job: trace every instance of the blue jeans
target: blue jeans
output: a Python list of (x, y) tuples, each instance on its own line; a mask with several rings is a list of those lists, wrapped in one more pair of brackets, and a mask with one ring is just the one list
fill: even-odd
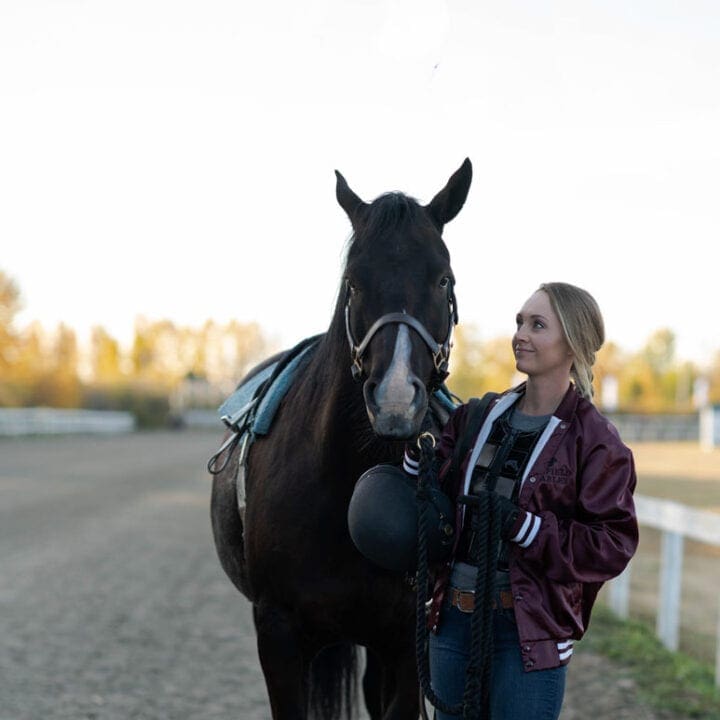
[[(494, 611), (494, 650), (490, 692), (491, 720), (557, 720), (561, 709), (565, 688), (566, 666), (530, 672), (524, 672), (515, 621), (512, 609)], [(432, 687), (437, 696), (446, 704), (455, 705), (462, 702), (465, 684), (466, 669), (470, 654), (470, 621), (472, 616), (446, 604), (442, 611), (439, 633), (430, 635), (429, 646), (429, 657)], [(436, 710), (436, 720), (457, 720), (462, 717), (443, 713)]]

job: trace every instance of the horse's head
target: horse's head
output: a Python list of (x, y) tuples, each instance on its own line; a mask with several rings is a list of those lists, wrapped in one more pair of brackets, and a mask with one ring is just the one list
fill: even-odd
[(350, 346), (350, 363), (356, 380), (362, 380), (367, 413), (376, 435), (390, 439), (407, 439), (417, 434), (427, 408), (429, 391), (446, 377), (453, 328), (458, 318), (449, 253), (441, 236), (444, 225), (455, 217), (465, 203), (472, 176), (471, 162), (467, 158), (441, 191), (425, 206), (400, 192), (382, 195), (370, 204), (363, 202), (350, 188), (341, 174), (337, 173), (336, 197), (352, 222), (353, 234), (348, 251), (339, 311), (344, 313), (345, 329)]

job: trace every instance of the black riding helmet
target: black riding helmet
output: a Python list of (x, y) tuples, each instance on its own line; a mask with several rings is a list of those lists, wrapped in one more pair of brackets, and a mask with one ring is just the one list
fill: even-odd
[(400, 572), (415, 572), (417, 564), (418, 528), (418, 502), (425, 502), (428, 563), (432, 565), (447, 558), (451, 550), (453, 541), (454, 508), (449, 498), (437, 488), (430, 488), (427, 501), (416, 498), (416, 482), (398, 467), (382, 463), (369, 469), (358, 479), (348, 509), (348, 526), (351, 537), (356, 547), (367, 559), (385, 569)]

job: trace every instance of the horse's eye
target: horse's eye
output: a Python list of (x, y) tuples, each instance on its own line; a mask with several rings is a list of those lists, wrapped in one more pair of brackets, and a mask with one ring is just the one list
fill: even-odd
[(346, 288), (348, 295), (352, 297), (356, 295), (357, 290), (355, 286), (349, 279), (346, 279), (345, 282)]
[(450, 278), (448, 276), (444, 276), (441, 280), (440, 283), (440, 287), (444, 289), (448, 287), (450, 282)]

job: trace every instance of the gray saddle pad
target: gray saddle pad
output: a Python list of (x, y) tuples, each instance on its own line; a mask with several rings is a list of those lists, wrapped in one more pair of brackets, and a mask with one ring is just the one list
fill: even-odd
[(282, 400), (291, 386), (297, 372), (310, 357), (318, 342), (312, 342), (299, 352), (291, 359), (268, 387), (256, 398), (257, 390), (271, 378), (285, 357), (285, 355), (263, 369), (237, 388), (223, 403), (218, 410), (221, 420), (230, 427), (236, 426), (257, 404), (252, 430), (255, 435), (266, 435), (269, 431), (276, 412)]

